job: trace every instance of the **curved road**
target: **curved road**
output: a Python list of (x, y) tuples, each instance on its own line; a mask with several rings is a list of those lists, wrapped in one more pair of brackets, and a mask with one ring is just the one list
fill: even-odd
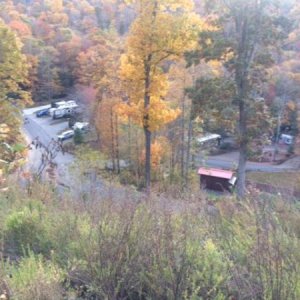
[[(67, 128), (67, 123), (60, 122), (54, 125), (52, 119), (48, 118), (37, 118), (34, 113), (37, 110), (41, 109), (39, 106), (38, 108), (25, 110), (23, 112), (27, 120), (23, 126), (23, 130), (26, 136), (28, 143), (30, 143), (37, 138), (41, 142), (44, 147), (48, 147), (52, 140), (57, 140), (57, 134), (66, 128)], [(40, 163), (41, 157), (41, 151), (32, 146), (32, 149), (29, 151), (28, 164), (31, 170), (36, 171)], [(63, 168), (68, 165), (74, 161), (74, 157), (68, 153), (62, 154), (62, 152), (58, 152), (56, 157), (55, 157), (54, 161), (58, 166), (59, 168)]]
[[(84, 198), (86, 194), (92, 193), (95, 197), (109, 197), (114, 194), (114, 200), (124, 196), (124, 188), (120, 188), (113, 185), (107, 184), (95, 173), (85, 175), (82, 175), (82, 169), (80, 174), (74, 169), (70, 169), (71, 164), (76, 161), (73, 155), (66, 153), (59, 152), (53, 161), (57, 164), (55, 175), (55, 178), (58, 190), (63, 192), (67, 189), (71, 194), (73, 199)], [(55, 120), (55, 121), (48, 117), (37, 118), (34, 112), (46, 107), (38, 107), (36, 108), (23, 110), (24, 118), (27, 118), (27, 122), (23, 126), (23, 131), (29, 144), (38, 137), (39, 141), (45, 146), (47, 147), (53, 139), (57, 141), (57, 135), (68, 128), (68, 125), (65, 119)], [(38, 169), (41, 162), (41, 150), (34, 147), (30, 147), (33, 148), (29, 151), (27, 167), (31, 172), (37, 172)]]
[[(224, 154), (221, 155), (211, 156), (203, 158), (199, 157), (195, 159), (196, 163), (200, 165), (215, 168), (236, 169), (238, 165), (238, 152), (232, 152)], [(270, 163), (247, 162), (246, 167), (246, 171), (274, 172), (293, 171), (300, 170), (300, 157), (295, 157), (279, 165), (274, 165)]]

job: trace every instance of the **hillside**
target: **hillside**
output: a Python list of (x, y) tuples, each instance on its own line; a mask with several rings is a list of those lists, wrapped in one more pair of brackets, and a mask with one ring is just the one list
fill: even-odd
[(299, 136), (300, 80), (300, 4), (295, 0), (212, 0), (0, 0), (0, 300), (55, 300), (59, 299), (122, 300), (170, 299), (291, 300), (300, 299), (300, 213), (299, 209), (300, 147)]

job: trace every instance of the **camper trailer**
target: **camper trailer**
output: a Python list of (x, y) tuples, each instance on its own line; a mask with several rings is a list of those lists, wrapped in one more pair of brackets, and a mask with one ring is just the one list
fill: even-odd
[(73, 108), (67, 107), (61, 107), (59, 108), (54, 111), (53, 112), (52, 118), (55, 119), (63, 118), (65, 117), (69, 117), (76, 113), (76, 109), (74, 106)]
[(56, 106), (58, 107), (52, 107), (49, 111), (50, 117), (51, 115), (53, 119), (57, 119), (65, 117), (68, 117), (77, 112), (78, 106), (75, 101), (62, 101), (60, 102), (56, 102)]

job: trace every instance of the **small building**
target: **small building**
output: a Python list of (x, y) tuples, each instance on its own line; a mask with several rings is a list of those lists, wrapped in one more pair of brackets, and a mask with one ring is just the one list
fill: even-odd
[(216, 169), (212, 168), (206, 168), (203, 167), (199, 168), (198, 173), (200, 176), (200, 186), (203, 188), (218, 191), (227, 191), (231, 192), (234, 187), (236, 183), (237, 178), (234, 176), (234, 172), (229, 170)]

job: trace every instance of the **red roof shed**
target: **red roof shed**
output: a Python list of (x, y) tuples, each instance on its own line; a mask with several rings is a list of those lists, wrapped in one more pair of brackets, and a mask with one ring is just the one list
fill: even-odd
[(221, 191), (228, 190), (226, 191), (231, 191), (232, 186), (234, 186), (236, 179), (234, 176), (234, 172), (229, 170), (216, 169), (212, 168), (206, 168), (203, 167), (199, 168), (198, 173), (200, 176), (200, 183), (202, 187), (209, 189)]
[(205, 175), (222, 178), (229, 179), (231, 179), (234, 173), (232, 171), (219, 169), (207, 168), (199, 168), (198, 173), (200, 175)]

